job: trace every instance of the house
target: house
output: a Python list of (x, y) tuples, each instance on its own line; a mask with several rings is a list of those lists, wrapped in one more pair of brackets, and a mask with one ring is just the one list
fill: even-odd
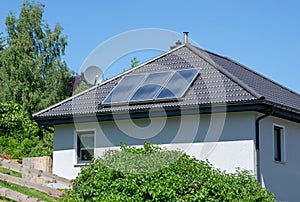
[(207, 159), (215, 166), (228, 172), (234, 172), (236, 168), (251, 170), (264, 187), (275, 193), (278, 200), (296, 201), (300, 196), (297, 185), (300, 184), (300, 159), (299, 155), (300, 131), (300, 95), (269, 79), (257, 73), (233, 60), (196, 47), (186, 42), (153, 59), (65, 100), (37, 113), (32, 116), (39, 124), (47, 126), (54, 126), (53, 173), (68, 178), (75, 178), (82, 166), (94, 156), (101, 156), (105, 150), (118, 147), (122, 141), (128, 145), (139, 145), (146, 141), (163, 145), (169, 148), (179, 148), (199, 159)]

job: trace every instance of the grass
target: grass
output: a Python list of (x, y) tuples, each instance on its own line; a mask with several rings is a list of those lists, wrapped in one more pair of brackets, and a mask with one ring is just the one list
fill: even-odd
[[(24, 187), (16, 184), (10, 183), (0, 180), (0, 186), (13, 190), (26, 195), (43, 200), (47, 202), (57, 202), (60, 200), (56, 198), (54, 198), (50, 196), (45, 193), (38, 191), (34, 189)], [(0, 198), (0, 202), (1, 202), (2, 198)], [(2, 199), (4, 200), (9, 201), (5, 199), (6, 200)]]
[(6, 168), (2, 167), (0, 167), (0, 173), (2, 173), (10, 175), (15, 177), (22, 178), (22, 174), (18, 172), (10, 170)]
[(0, 202), (14, 202), (14, 201), (1, 196), (0, 197)]

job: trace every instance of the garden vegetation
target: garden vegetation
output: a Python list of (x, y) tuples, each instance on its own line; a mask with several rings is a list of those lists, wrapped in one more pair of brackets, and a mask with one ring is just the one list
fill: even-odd
[(130, 147), (125, 145), (121, 146), (121, 151), (109, 151), (101, 158), (95, 159), (87, 167), (83, 169), (75, 180), (73, 185), (73, 189), (68, 192), (62, 201), (177, 201), (248, 201), (275, 201), (274, 195), (267, 190), (262, 188), (255, 178), (247, 171), (237, 170), (236, 173), (230, 174), (226, 173), (214, 168), (207, 161), (200, 161), (180, 151), (173, 151), (161, 149), (160, 147), (145, 143), (143, 148)]

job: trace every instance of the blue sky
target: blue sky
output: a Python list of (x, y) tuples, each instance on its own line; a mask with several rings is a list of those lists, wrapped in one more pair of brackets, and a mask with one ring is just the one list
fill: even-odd
[[(136, 29), (147, 28), (156, 28), (165, 29), (177, 32), (189, 31), (189, 36), (203, 48), (221, 55), (229, 57), (299, 93), (300, 89), (300, 65), (298, 61), (300, 57), (300, 2), (296, 0), (292, 1), (260, 0), (228, 0), (224, 1), (210, 0), (193, 0), (179, 1), (175, 0), (127, 1), (101, 1), (97, 0), (75, 1), (44, 0), (45, 8), (44, 19), (52, 26), (59, 22), (64, 29), (64, 34), (68, 36), (68, 44), (65, 59), (72, 70), (78, 72), (86, 57), (100, 44), (112, 37), (121, 33)], [(10, 10), (18, 13), (22, 0), (0, 0), (0, 31), (5, 32), (4, 20)], [(130, 59), (131, 55), (120, 60), (116, 67), (121, 71), (130, 66)], [(138, 59), (143, 60), (155, 53), (150, 51), (145, 57), (136, 53)]]

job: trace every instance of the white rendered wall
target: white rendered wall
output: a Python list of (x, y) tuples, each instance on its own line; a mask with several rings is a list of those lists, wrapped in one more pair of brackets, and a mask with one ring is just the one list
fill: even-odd
[[(254, 161), (255, 155), (254, 150), (255, 152), (254, 143), (252, 140), (245, 140), (241, 141), (232, 141), (204, 143), (195, 143), (185, 152), (191, 156), (195, 156), (198, 160), (203, 160), (207, 159), (214, 167), (219, 168), (224, 171), (230, 172), (231, 173), (235, 172), (237, 167), (238, 168), (247, 170), (251, 170), (254, 174), (255, 165)], [(180, 148), (183, 146), (177, 144), (166, 147), (172, 149), (176, 148)], [(206, 152), (207, 149), (209, 149), (209, 152)]]
[[(300, 124), (282, 119), (273, 117), (269, 117), (262, 120), (260, 126), (260, 143), (261, 165), (261, 170), (263, 185), (276, 195), (276, 199), (279, 201), (284, 201), (295, 202), (299, 201), (300, 197), (300, 190), (299, 186), (300, 182)], [(286, 162), (281, 163), (274, 161), (273, 142), (273, 124), (279, 125), (284, 127), (285, 132), (286, 158)]]
[(166, 146), (171, 149), (175, 149), (179, 148), (190, 155), (200, 159), (207, 159), (215, 166), (232, 173), (238, 167), (255, 172), (255, 155), (254, 150), (255, 124), (255, 113), (250, 112), (244, 113), (229, 113), (225, 116), (224, 114), (217, 114), (212, 117), (209, 115), (186, 115), (179, 117), (160, 118), (142, 119), (131, 121), (133, 120), (107, 121), (99, 123), (86, 123), (62, 125), (55, 126), (53, 164), (53, 170), (54, 174), (73, 179), (81, 169), (76, 164), (76, 156), (74, 140), (74, 130), (95, 130), (97, 135), (95, 141), (95, 156), (101, 156), (105, 150), (115, 148), (122, 142), (128, 145), (140, 145), (145, 141)]
[(66, 177), (64, 178), (70, 179), (74, 179), (80, 171), (80, 167), (74, 167), (74, 158), (75, 160), (74, 154), (75, 154), (73, 149), (69, 149), (71, 150), (58, 151), (54, 151), (53, 154), (53, 173), (59, 176)]
[[(179, 149), (183, 151), (189, 155), (195, 157), (199, 160), (208, 160), (214, 167), (219, 168), (223, 171), (229, 172), (230, 173), (234, 173), (236, 170), (238, 168), (252, 171), (254, 174), (255, 166), (254, 160), (255, 156), (255, 152), (254, 144), (253, 140), (245, 140), (241, 141), (237, 141), (215, 142), (203, 143), (181, 144), (168, 144), (160, 145), (160, 147), (172, 150), (176, 150)], [(112, 147), (108, 148), (97, 148), (96, 151), (97, 156), (101, 156), (108, 150), (119, 150), (119, 147)]]

